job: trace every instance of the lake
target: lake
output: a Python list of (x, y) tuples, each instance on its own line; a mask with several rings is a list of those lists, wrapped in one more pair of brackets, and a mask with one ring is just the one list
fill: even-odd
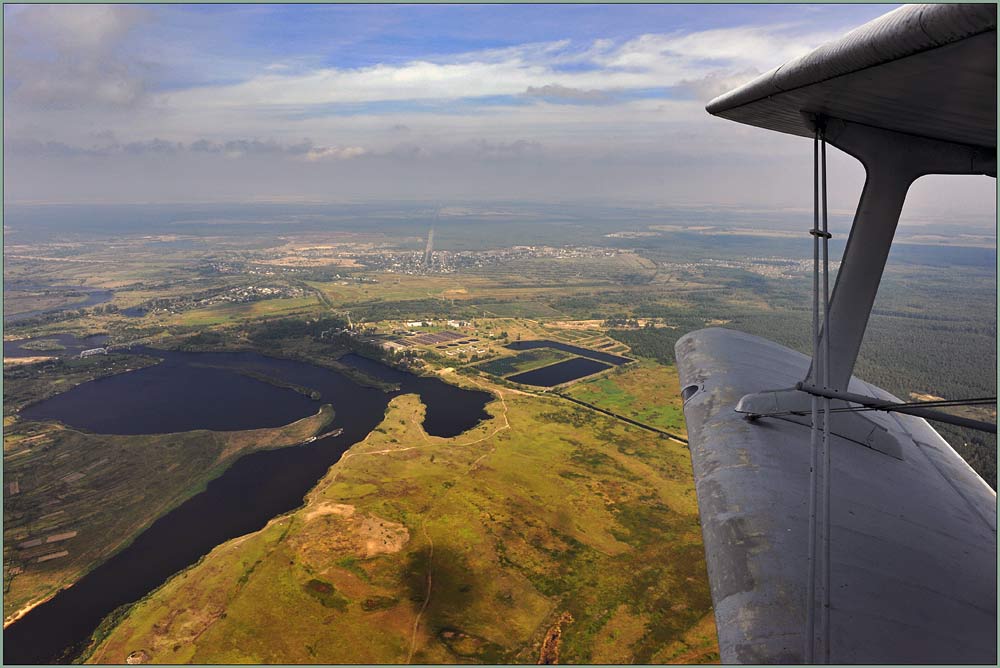
[[(350, 354), (341, 361), (367, 374), (399, 384), (399, 389), (391, 392), (366, 387), (333, 370), (297, 361), (271, 358), (250, 352), (208, 353), (166, 351), (137, 347), (134, 352), (164, 359), (159, 365), (89, 382), (21, 411), (24, 419), (53, 419), (81, 429), (120, 434), (172, 432), (201, 428), (232, 430), (278, 425), (315, 413), (321, 403), (331, 403), (336, 413), (332, 426), (344, 429), (340, 435), (323, 438), (309, 444), (248, 454), (207, 485), (206, 489), (157, 520), (130, 545), (4, 631), (4, 663), (31, 664), (68, 662), (84, 648), (91, 634), (105, 616), (122, 605), (136, 601), (223, 542), (262, 528), (271, 518), (298, 507), (313, 486), (353, 443), (360, 441), (381, 422), (389, 400), (402, 393), (418, 393), (427, 407), (424, 428), (431, 435), (449, 437), (462, 433), (489, 417), (484, 408), (493, 395), (459, 388), (432, 377), (420, 377)], [(238, 373), (248, 370), (319, 391), (323, 397), (318, 403), (298, 393)]]

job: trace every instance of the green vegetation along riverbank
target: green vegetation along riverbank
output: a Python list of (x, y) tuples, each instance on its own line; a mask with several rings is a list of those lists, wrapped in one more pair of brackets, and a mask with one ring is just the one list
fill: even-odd
[(139, 435), (104, 435), (83, 433), (57, 424), (4, 420), (4, 613), (5, 623), (72, 582), (123, 547), (148, 524), (200, 490), (239, 457), (250, 451), (298, 444), (323, 431), (333, 418), (333, 409), (325, 404), (316, 414), (283, 427), (230, 432), (194, 431), (175, 434)]
[(420, 427), (425, 408), (413, 394), (394, 398), (380, 427), (330, 469), (299, 510), (277, 518), (259, 532), (227, 542), (132, 607), (89, 655), (92, 663), (120, 662), (139, 648), (155, 663), (458, 663), (536, 663), (544, 653), (566, 663), (711, 662), (718, 658), (693, 482), (685, 446), (555, 397), (542, 397), (489, 384), (499, 399), (488, 406), (493, 418), (468, 433), (449, 439), (430, 437)]

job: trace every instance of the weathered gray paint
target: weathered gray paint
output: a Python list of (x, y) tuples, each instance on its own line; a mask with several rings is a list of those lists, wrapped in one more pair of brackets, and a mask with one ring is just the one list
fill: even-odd
[[(925, 419), (979, 430), (990, 433), (996, 433), (996, 424), (988, 422), (966, 418), (941, 411), (929, 408), (927, 404), (936, 405), (937, 400), (930, 402), (919, 402), (915, 405), (900, 404), (876, 399), (860, 395), (832, 390), (826, 390), (800, 382), (796, 389), (811, 395), (838, 400), (860, 407), (873, 408), (877, 410), (894, 411), (918, 416)], [(984, 401), (995, 403), (995, 399), (985, 399)], [(960, 400), (967, 403), (972, 403), (967, 400)]]
[(875, 127), (975, 146), (996, 148), (996, 4), (908, 5), (862, 26), (800, 58), (783, 65), (710, 102), (706, 109), (714, 115), (776, 131), (812, 137), (812, 125), (800, 112), (808, 111)]
[[(886, 426), (886, 420), (880, 420), (877, 413), (836, 413), (831, 416), (831, 431), (838, 436), (899, 459), (902, 459), (902, 451), (897, 439), (890, 433)], [(813, 397), (807, 393), (792, 389), (760, 392), (742, 397), (737, 403), (734, 410), (746, 416), (793, 411), (802, 414), (779, 416), (784, 420), (808, 426), (812, 424), (811, 410)], [(846, 408), (849, 404), (842, 401), (832, 401), (831, 409)]]
[[(908, 415), (881, 414), (872, 417), (900, 444), (901, 460), (835, 435), (832, 439), (831, 658), (832, 663), (996, 663), (996, 495), (924, 420)], [(684, 404), (722, 659), (726, 663), (802, 662), (805, 623), (809, 426), (779, 419), (748, 421), (734, 409), (741, 396), (773, 388), (792, 387), (805, 376), (811, 362), (806, 356), (760, 338), (715, 327), (688, 334), (675, 346), (682, 387), (698, 387)], [(853, 377), (848, 391), (898, 402), (898, 398)]]
[[(833, 389), (893, 400), (892, 396), (851, 376), (909, 184), (924, 173), (996, 174), (996, 6), (984, 5), (909, 5), (880, 18), (709, 103), (708, 112), (736, 121), (801, 136), (813, 136), (817, 119), (824, 121), (828, 141), (862, 161), (868, 176), (830, 303), (829, 325), (816, 349), (830, 348), (828, 372), (807, 357), (763, 339), (721, 329), (702, 330), (683, 337), (676, 346), (722, 660), (743, 663), (802, 662), (805, 644), (809, 542), (810, 419), (792, 416), (748, 420), (734, 409), (762, 412), (810, 405), (810, 399), (792, 388), (801, 380)], [(878, 413), (862, 416), (841, 413), (831, 418), (830, 530), (830, 662), (839, 663), (996, 663), (996, 495), (937, 433), (917, 416)]]

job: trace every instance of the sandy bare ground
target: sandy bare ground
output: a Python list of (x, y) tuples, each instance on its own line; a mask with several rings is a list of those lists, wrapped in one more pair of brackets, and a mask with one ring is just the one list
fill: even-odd
[(334, 257), (309, 257), (288, 256), (276, 259), (268, 260), (261, 263), (271, 266), (317, 267), (320, 266), (336, 266), (350, 268), (362, 266), (354, 258)]
[(564, 612), (559, 617), (554, 625), (547, 632), (543, 640), (537, 664), (542, 665), (553, 665), (558, 663), (562, 632), (562, 625), (574, 622), (573, 618), (568, 612)]
[(44, 361), (52, 360), (56, 358), (52, 356), (30, 356), (32, 357), (3, 358), (3, 364), (6, 365), (13, 366), (29, 364)]
[(324, 554), (332, 544), (344, 548), (364, 558), (368, 558), (381, 554), (392, 554), (400, 551), (410, 539), (409, 531), (403, 524), (365, 513), (358, 513), (354, 505), (323, 502), (313, 507), (304, 515), (307, 524), (332, 515), (340, 518), (334, 535), (325, 532), (318, 536), (313, 533), (313, 539), (305, 541), (300, 550), (308, 561), (309, 553), (317, 549)]
[[(997, 416), (997, 410), (989, 405), (981, 405), (979, 406), (959, 406), (942, 408), (941, 411), (974, 418), (975, 419), (991, 418), (995, 420)], [(910, 397), (915, 401), (923, 402), (938, 401), (945, 401), (945, 398), (929, 394), (914, 392), (910, 392)]]
[(580, 330), (593, 329), (599, 329), (604, 321), (597, 319), (593, 319), (591, 320), (579, 320), (557, 321), (553, 321), (545, 323), (547, 326), (556, 327), (562, 329)]
[(36, 601), (30, 602), (4, 619), (3, 628), (5, 629), (36, 607), (48, 601), (63, 590), (68, 588), (73, 585), (68, 585), (55, 591)]

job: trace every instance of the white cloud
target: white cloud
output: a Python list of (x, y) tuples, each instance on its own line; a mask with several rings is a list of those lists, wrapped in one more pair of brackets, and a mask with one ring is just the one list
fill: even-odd
[(763, 27), (745, 27), (703, 31), (685, 34), (648, 34), (633, 40), (599, 58), (601, 63), (611, 68), (637, 68), (653, 71), (662, 71), (667, 64), (675, 63), (694, 72), (707, 73), (716, 69), (737, 66), (743, 69), (750, 67), (760, 70), (767, 70), (806, 53), (821, 43), (837, 36), (833, 33), (802, 30), (801, 26), (779, 25)]
[(5, 90), (15, 104), (32, 108), (79, 108), (91, 105), (118, 107), (134, 105), (145, 93), (144, 68), (118, 51), (129, 32), (147, 16), (143, 8), (127, 5), (25, 5), (5, 13)]
[(586, 90), (568, 87), (556, 84), (549, 84), (544, 86), (529, 86), (524, 94), (529, 97), (535, 97), (547, 100), (582, 103), (607, 101), (611, 99), (609, 94), (605, 91), (592, 89)]
[(71, 4), (67, 5), (23, 5), (7, 15), (12, 33), (45, 41), (52, 47), (65, 54), (76, 54), (108, 50), (117, 44), (125, 34), (146, 15), (141, 7), (128, 5)]
[(347, 160), (365, 155), (367, 152), (363, 147), (351, 146), (349, 147), (318, 147), (311, 149), (304, 155), (304, 159), (310, 162), (314, 162), (326, 160)]
[[(815, 27), (786, 25), (643, 35), (627, 41), (600, 39), (582, 43), (559, 40), (360, 67), (317, 66), (323, 59), (290, 55), (254, 64), (234, 59), (224, 68), (227, 84), (195, 85), (156, 92), (149, 74), (174, 67), (189, 73), (205, 55), (179, 40), (138, 48), (134, 40), (151, 24), (149, 11), (128, 6), (5, 6), (5, 89), (11, 103), (5, 116), (5, 152), (10, 158), (8, 197), (59, 198), (157, 199), (158, 191), (177, 198), (295, 197), (504, 197), (549, 199), (582, 196), (798, 206), (808, 203), (809, 148), (802, 140), (712, 118), (704, 112), (705, 101), (835, 36)], [(836, 198), (847, 209), (855, 203), (862, 173), (854, 160), (837, 158), (846, 171)], [(148, 66), (139, 62), (142, 56), (163, 61)]]
[[(775, 28), (746, 28), (698, 32), (689, 34), (648, 34), (615, 46), (608, 40), (598, 40), (581, 51), (564, 41), (461, 54), (446, 61), (417, 60), (397, 65), (380, 64), (356, 69), (322, 68), (303, 73), (268, 72), (233, 85), (201, 87), (166, 95), (165, 104), (177, 108), (197, 108), (286, 107), (300, 110), (321, 105), (405, 101), (445, 100), (538, 93), (583, 92), (592, 99), (603, 93), (636, 89), (664, 88), (712, 76), (719, 77), (751, 69), (764, 70), (808, 51), (830, 35), (792, 30), (788, 25)], [(579, 62), (597, 67), (568, 72), (558, 66)]]

